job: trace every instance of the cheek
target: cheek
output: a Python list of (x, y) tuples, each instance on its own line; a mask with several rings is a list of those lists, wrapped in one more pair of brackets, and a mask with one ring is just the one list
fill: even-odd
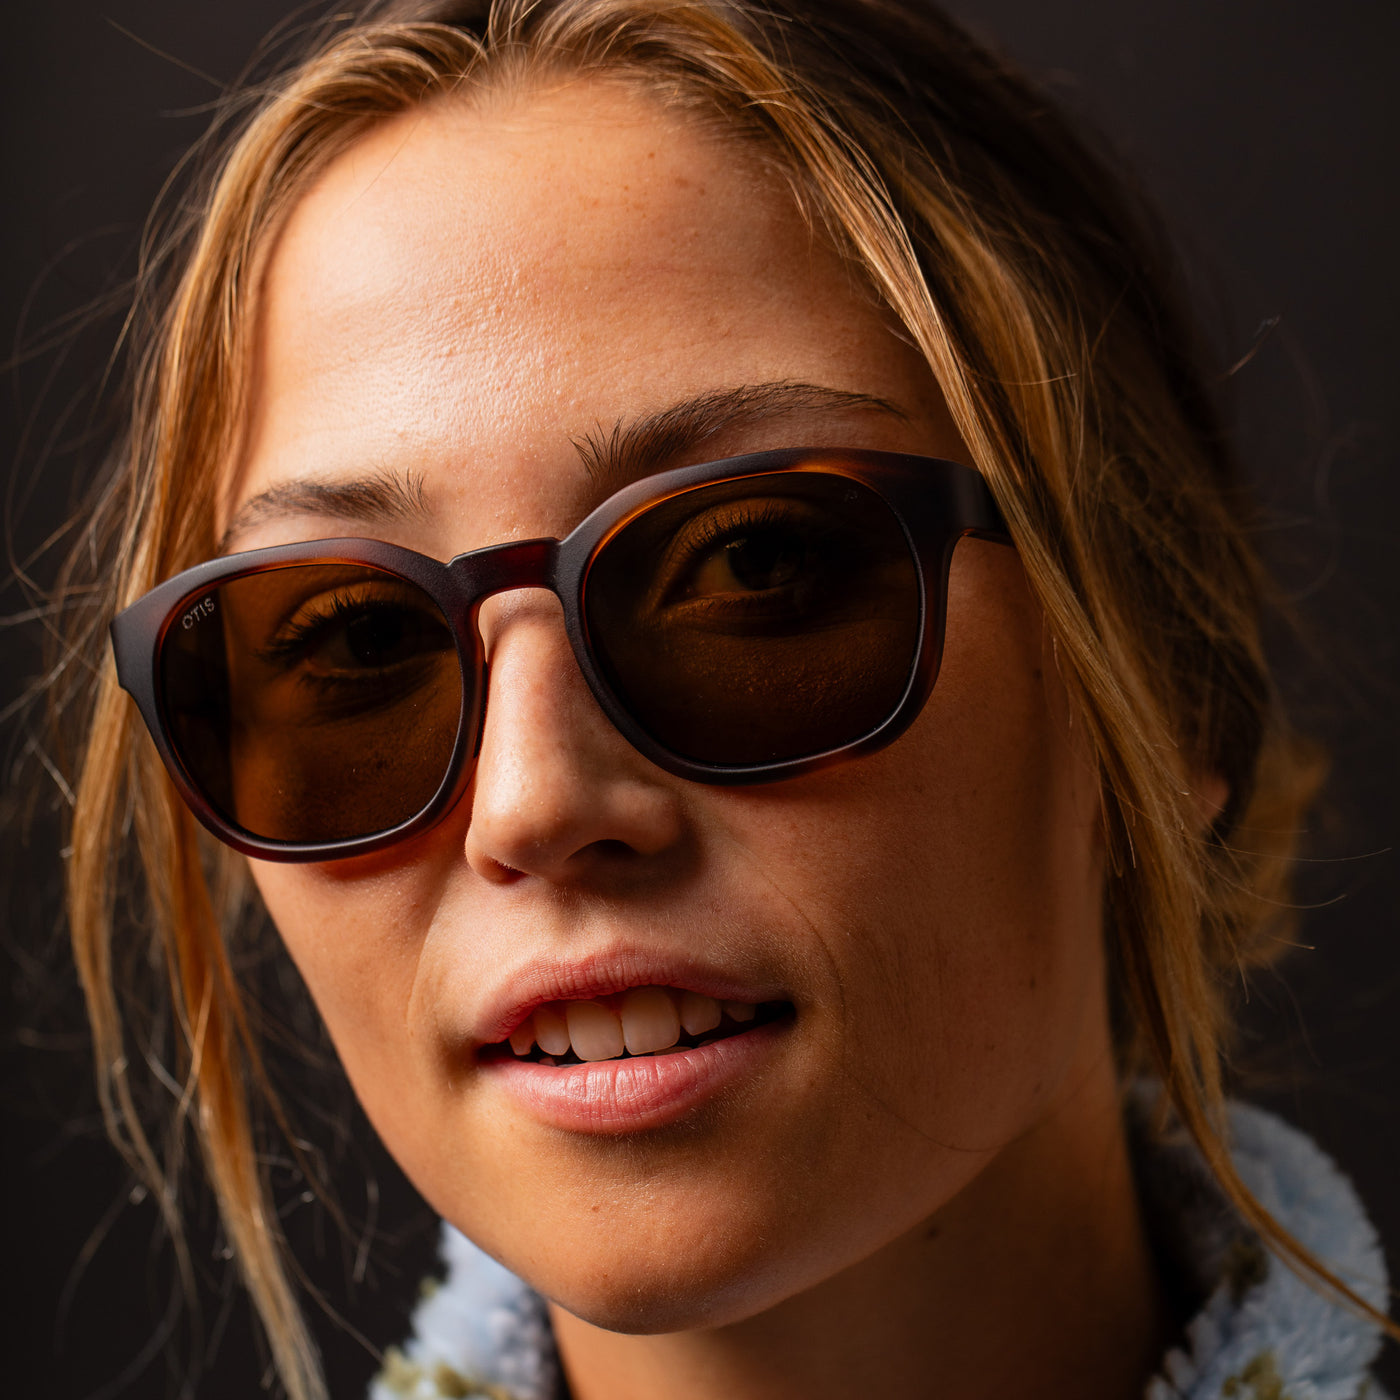
[(425, 1018), (418, 1013), (421, 956), (433, 902), (417, 871), (394, 870), (369, 878), (355, 878), (348, 863), (324, 867), (253, 862), (253, 874), (269, 913), (308, 988), (358, 1096), (374, 1114), (379, 1104), (392, 1105), (417, 1057), (417, 1047), (428, 1050)]
[(887, 750), (820, 778), (828, 821), (795, 791), (790, 799), (775, 789), (765, 819), (768, 869), (790, 879), (789, 901), (803, 908), (834, 983), (846, 1077), (853, 1098), (961, 1149), (993, 1148), (1022, 1130), (1073, 1080), (1075, 1069), (1107, 1051), (1096, 782), (1014, 555), (998, 546), (960, 547), (952, 581), (945, 660), (932, 699), (907, 735)]

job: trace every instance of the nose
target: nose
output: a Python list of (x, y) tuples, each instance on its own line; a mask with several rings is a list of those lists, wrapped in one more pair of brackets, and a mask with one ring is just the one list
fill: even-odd
[(481, 877), (501, 883), (531, 876), (562, 884), (635, 878), (655, 872), (682, 844), (684, 824), (679, 781), (654, 766), (627, 742), (599, 708), (578, 667), (566, 635), (559, 603), (551, 594), (531, 590), (492, 597), (482, 609), (480, 624), (489, 666), (488, 688), (465, 842), (468, 864)]

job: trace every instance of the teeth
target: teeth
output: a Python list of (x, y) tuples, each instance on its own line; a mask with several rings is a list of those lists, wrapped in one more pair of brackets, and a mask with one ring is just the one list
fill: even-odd
[(657, 987), (629, 989), (621, 1001), (621, 1025), (626, 1049), (633, 1055), (653, 1053), (674, 1046), (680, 1037), (680, 1021), (674, 998), (669, 992)]
[(595, 1000), (542, 1004), (508, 1038), (514, 1055), (525, 1058), (538, 1043), (542, 1062), (552, 1064), (571, 1050), (581, 1061), (601, 1061), (620, 1057), (626, 1051), (633, 1055), (653, 1055), (675, 1047), (683, 1034), (698, 1038), (717, 1029), (725, 1017), (741, 1025), (755, 1020), (757, 1008), (751, 1003), (718, 1000), (704, 995), (653, 986), (630, 989), (616, 1001), (617, 1009)]
[(716, 1028), (722, 1019), (721, 1006), (713, 998), (692, 992), (684, 992), (681, 997), (680, 1010), (680, 1023), (687, 1035), (698, 1036)]
[(622, 1054), (624, 1047), (622, 1022), (616, 1013), (596, 1001), (568, 1002), (566, 1009), (568, 1032), (575, 1054), (583, 1061), (596, 1061), (614, 1058)]
[(537, 1007), (532, 1017), (535, 1027), (534, 1033), (543, 1052), (552, 1056), (566, 1055), (570, 1047), (570, 1032), (564, 1016), (554, 1006)]

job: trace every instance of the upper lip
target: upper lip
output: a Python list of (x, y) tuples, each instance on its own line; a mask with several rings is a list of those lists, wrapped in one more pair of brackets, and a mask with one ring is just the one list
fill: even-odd
[(486, 1045), (502, 1042), (540, 1006), (554, 1001), (585, 1000), (611, 995), (634, 987), (661, 986), (691, 991), (722, 1001), (731, 1000), (753, 1004), (790, 999), (784, 990), (769, 982), (755, 982), (707, 965), (702, 958), (624, 946), (616, 946), (570, 957), (537, 958), (520, 965), (499, 979), (476, 1020), (476, 1043)]

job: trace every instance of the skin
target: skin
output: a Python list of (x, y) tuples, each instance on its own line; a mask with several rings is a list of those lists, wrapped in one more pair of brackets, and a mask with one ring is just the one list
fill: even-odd
[[(1138, 1395), (1163, 1341), (1165, 1320), (1124, 1153), (1106, 1010), (1097, 789), (1014, 550), (965, 540), (954, 556), (944, 665), (932, 698), (910, 730), (886, 750), (791, 781), (752, 788), (706, 787), (665, 774), (632, 749), (599, 711), (571, 657), (554, 597), (537, 591), (501, 595), (482, 612), (491, 681), (480, 758), (470, 792), (433, 830), (379, 855), (319, 865), (253, 864), (256, 880), (377, 1131), (431, 1204), (548, 1297), (572, 1393), (581, 1400), (708, 1397)], [(967, 458), (931, 376), (853, 271), (804, 224), (784, 187), (740, 150), (628, 92), (595, 82), (477, 104), (436, 105), (378, 126), (338, 159), (293, 210), (266, 263), (245, 444), (228, 480), (233, 549), (358, 532), (443, 557), (505, 539), (564, 534), (608, 492), (582, 466), (573, 439), (721, 389), (792, 382), (876, 397), (896, 407), (793, 403), (729, 422), (645, 471), (776, 446), (826, 443)], [(464, 1045), (487, 1000), (524, 956), (575, 958), (615, 937), (703, 956), (745, 979), (782, 988), (796, 1017), (758, 1072), (670, 1127), (616, 1136), (572, 1134), (534, 1121), (497, 1094)], [(389, 471), (413, 474), (424, 509), (370, 521), (248, 501), (291, 482), (340, 483)]]

